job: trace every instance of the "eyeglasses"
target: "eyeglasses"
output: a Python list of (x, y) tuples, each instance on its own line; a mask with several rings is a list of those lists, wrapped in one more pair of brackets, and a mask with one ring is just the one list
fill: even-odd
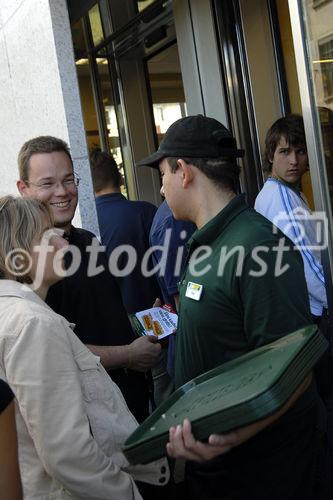
[(74, 176), (67, 178), (62, 181), (57, 182), (51, 181), (46, 181), (38, 184), (30, 181), (25, 181), (26, 184), (33, 186), (40, 190), (47, 191), (51, 191), (53, 190), (58, 186), (56, 185), (61, 184), (64, 188), (68, 190), (75, 189), (77, 188), (80, 182), (80, 178), (75, 174)]

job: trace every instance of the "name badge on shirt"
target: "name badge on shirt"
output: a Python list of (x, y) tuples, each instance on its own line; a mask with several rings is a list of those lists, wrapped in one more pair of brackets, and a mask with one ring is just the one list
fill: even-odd
[(192, 282), (188, 282), (186, 291), (185, 296), (194, 300), (199, 301), (203, 290), (203, 285), (194, 283)]

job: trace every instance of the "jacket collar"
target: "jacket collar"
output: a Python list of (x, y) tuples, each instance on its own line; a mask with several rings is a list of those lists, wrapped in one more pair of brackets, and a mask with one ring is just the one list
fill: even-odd
[[(0, 279), (0, 297), (14, 297), (21, 298), (39, 305), (52, 312), (56, 314), (31, 288), (27, 285), (18, 282), (13, 280)], [(73, 329), (75, 325), (69, 322), (64, 318), (67, 324)]]

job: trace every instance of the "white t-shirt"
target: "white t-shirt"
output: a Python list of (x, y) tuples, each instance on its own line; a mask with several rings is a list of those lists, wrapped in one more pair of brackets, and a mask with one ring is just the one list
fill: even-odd
[(296, 245), (303, 258), (305, 275), (309, 296), (311, 313), (316, 316), (322, 315), (323, 308), (327, 308), (327, 299), (325, 287), (325, 281), (321, 261), (321, 250), (324, 243), (324, 233), (320, 234), (319, 230), (324, 230), (323, 218), (318, 214), (312, 214), (304, 196), (298, 192), (277, 179), (268, 178), (258, 195), (255, 202), (255, 210), (260, 213), (268, 219), (286, 235)]

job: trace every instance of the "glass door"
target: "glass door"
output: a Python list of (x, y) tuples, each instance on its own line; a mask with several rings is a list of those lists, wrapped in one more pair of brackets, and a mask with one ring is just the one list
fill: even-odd
[(319, 217), (325, 218), (327, 225), (326, 243), (323, 249), (324, 265), (329, 288), (328, 293), (329, 306), (332, 311), (332, 276), (333, 262), (332, 215), (333, 193), (333, 45), (333, 0), (289, 0), (290, 15), (292, 27), (302, 108), (306, 132), (310, 167), (316, 209)]
[(186, 110), (184, 93), (171, 2), (165, 2), (160, 8), (152, 12), (149, 17), (142, 17), (138, 20), (134, 20), (117, 33), (107, 45), (108, 56), (112, 64), (111, 73), (113, 87), (118, 89), (122, 104), (118, 110), (118, 121), (126, 122), (127, 142), (122, 144), (122, 148), (126, 165), (126, 156), (129, 158), (138, 198), (151, 201), (157, 205), (161, 203), (160, 190), (160, 179), (157, 171), (147, 167), (136, 168), (135, 163), (156, 149), (166, 130), (171, 123), (185, 114)]

